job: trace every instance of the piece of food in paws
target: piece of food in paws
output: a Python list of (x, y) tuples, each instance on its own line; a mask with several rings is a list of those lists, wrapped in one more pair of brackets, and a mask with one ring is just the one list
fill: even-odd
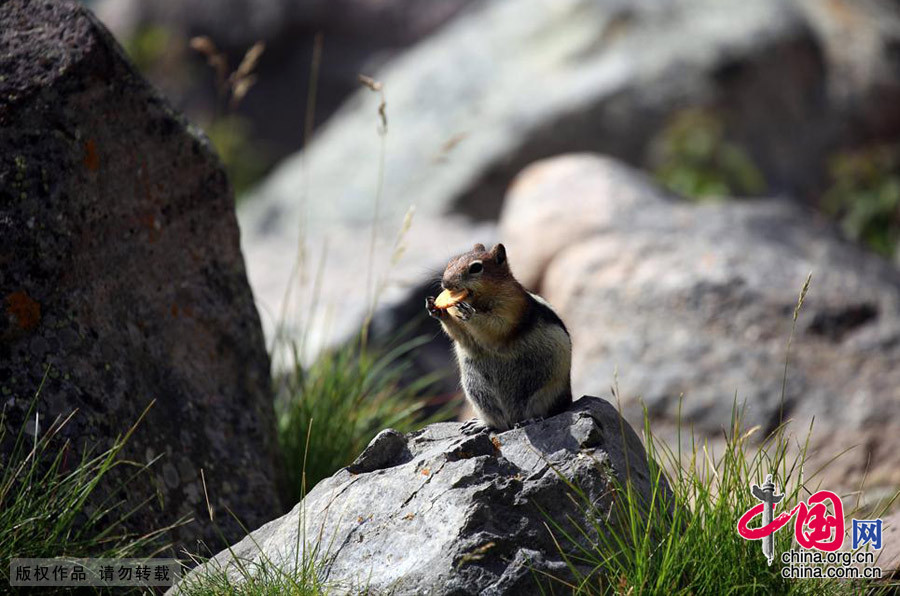
[(434, 305), (440, 309), (447, 309), (457, 305), (469, 295), (469, 291), (465, 289), (456, 292), (445, 289), (435, 300)]

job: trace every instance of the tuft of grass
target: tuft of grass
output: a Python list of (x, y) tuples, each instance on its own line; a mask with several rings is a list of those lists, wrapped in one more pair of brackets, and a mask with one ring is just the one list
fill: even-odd
[(269, 562), (250, 564), (240, 569), (239, 578), (232, 577), (221, 570), (209, 570), (199, 575), (186, 578), (178, 585), (178, 594), (186, 596), (219, 596), (223, 594), (230, 594), (240, 596), (278, 596), (282, 595), (299, 596), (320, 596), (328, 591), (315, 569), (305, 567), (295, 573), (284, 572), (280, 567)]
[(206, 129), (206, 134), (215, 148), (227, 172), (234, 189), (236, 200), (241, 200), (248, 190), (266, 174), (270, 165), (266, 157), (267, 151), (263, 144), (254, 140), (251, 123), (247, 119), (231, 112), (210, 122)]
[[(262, 557), (259, 561), (250, 562), (241, 560), (229, 546), (228, 550), (234, 563), (230, 573), (205, 557), (190, 555), (194, 565), (207, 565), (184, 577), (177, 585), (177, 593), (181, 596), (199, 596), (229, 594), (262, 596), (287, 594), (293, 596), (317, 596), (328, 593), (332, 586), (324, 580), (327, 557), (320, 554), (318, 545), (311, 550), (307, 550), (305, 516), (301, 515), (299, 519), (298, 541), (295, 545), (293, 565), (289, 567), (281, 563), (272, 561), (258, 544), (254, 542)], [(245, 532), (252, 537), (248, 529), (244, 527)]]
[[(44, 430), (38, 413), (40, 387), (30, 405), (23, 423), (15, 437), (7, 437), (7, 414), (5, 408), (0, 416), (0, 444), (12, 441), (12, 448), (8, 456), (0, 459), (0, 561), (8, 561), (12, 558), (69, 557), (145, 557), (149, 551), (160, 552), (164, 547), (158, 539), (169, 527), (139, 537), (124, 530), (123, 524), (141, 505), (130, 511), (123, 510), (123, 502), (113, 497), (144, 474), (152, 463), (140, 464), (122, 459), (121, 453), (127, 442), (153, 404), (149, 405), (125, 434), (117, 437), (108, 449), (94, 454), (89, 447), (79, 456), (68, 439), (62, 440), (62, 432), (78, 413), (76, 409), (65, 417), (58, 417)], [(115, 490), (107, 490), (108, 497), (98, 500), (93, 498), (101, 485), (108, 489), (110, 470), (123, 465), (133, 468)], [(9, 585), (9, 565), (0, 567), (0, 585)], [(33, 436), (25, 427), (33, 420)]]
[(831, 185), (823, 197), (824, 208), (839, 221), (845, 233), (851, 238), (865, 244), (874, 251), (887, 257), (894, 257), (900, 237), (900, 145), (877, 145), (835, 155), (830, 164)]
[[(281, 380), (282, 387), (276, 400), (279, 440), (288, 468), (294, 497), (302, 496), (303, 491), (301, 470), (305, 469), (308, 486), (312, 487), (319, 481), (352, 462), (378, 432), (387, 427), (408, 433), (436, 420), (448, 418), (449, 412), (443, 409), (431, 416), (422, 416), (427, 390), (441, 377), (440, 373), (424, 376), (409, 383), (405, 382), (405, 376), (411, 365), (407, 356), (429, 341), (430, 337), (421, 337), (397, 343), (382, 350), (366, 346), (361, 332), (355, 340), (331, 352), (323, 354), (307, 369), (303, 368), (296, 344), (293, 370)], [(307, 452), (310, 456), (304, 467)]]
[(724, 120), (712, 111), (699, 108), (681, 110), (673, 116), (654, 140), (652, 147), (655, 165), (652, 169), (656, 177), (663, 186), (685, 197), (700, 201), (717, 200), (736, 195), (755, 195), (765, 191), (766, 187), (764, 177), (743, 147), (726, 139)]
[(124, 50), (141, 72), (148, 72), (159, 66), (165, 59), (167, 52), (173, 41), (174, 36), (172, 32), (164, 26), (156, 25), (143, 25), (137, 29), (131, 37), (122, 41)]
[[(751, 447), (751, 438), (760, 428), (742, 429), (742, 414), (736, 407), (722, 454), (714, 455), (707, 445), (692, 441), (686, 461), (681, 450), (673, 451), (653, 436), (645, 408), (644, 423), (651, 488), (649, 503), (637, 493), (630, 479), (612, 483), (612, 510), (602, 515), (576, 485), (569, 485), (583, 509), (584, 520), (575, 534), (553, 519), (547, 519), (575, 580), (564, 582), (575, 594), (818, 594), (888, 593), (892, 586), (872, 580), (790, 579), (782, 577), (779, 554), (793, 548), (793, 521), (775, 535), (775, 561), (769, 566), (758, 541), (743, 540), (735, 530), (740, 516), (758, 502), (750, 493), (751, 484), (761, 485), (767, 474), (772, 473), (778, 491), (786, 495), (782, 503), (792, 506), (820, 488), (812, 484), (822, 469), (806, 475), (807, 442), (796, 444), (795, 456), (791, 452), (785, 426), (781, 426), (760, 445)], [(663, 469), (674, 470), (668, 476)], [(889, 503), (876, 516), (883, 514)]]

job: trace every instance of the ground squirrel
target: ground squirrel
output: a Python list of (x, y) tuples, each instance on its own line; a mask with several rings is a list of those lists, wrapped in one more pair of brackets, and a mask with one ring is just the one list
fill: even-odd
[[(511, 273), (503, 244), (497, 244), (488, 252), (482, 244), (476, 244), (473, 250), (451, 259), (440, 282), (444, 291), (436, 298), (426, 297), (426, 309), (431, 316), (438, 319), (453, 342), (459, 365), (462, 387), (482, 424), (497, 430), (506, 430), (518, 424), (564, 411), (572, 401), (570, 377), (571, 357), (571, 340), (565, 325), (545, 300), (524, 289)], [(466, 430), (478, 429), (476, 424)]]

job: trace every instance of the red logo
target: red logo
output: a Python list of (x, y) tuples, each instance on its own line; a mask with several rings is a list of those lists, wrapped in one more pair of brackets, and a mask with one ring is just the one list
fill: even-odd
[[(799, 545), (804, 548), (830, 552), (839, 550), (842, 546), (844, 538), (844, 521), (842, 500), (835, 493), (825, 490), (821, 490), (812, 495), (806, 502), (800, 502), (791, 510), (783, 512), (769, 522), (755, 528), (748, 527), (750, 523), (756, 516), (771, 517), (776, 505), (772, 502), (763, 501), (751, 508), (742, 515), (737, 524), (738, 533), (744, 538), (750, 540), (758, 540), (771, 536), (796, 516), (794, 528), (795, 537)], [(768, 516), (764, 515), (766, 506), (771, 507), (771, 512)], [(829, 514), (828, 504), (830, 501), (832, 513)]]

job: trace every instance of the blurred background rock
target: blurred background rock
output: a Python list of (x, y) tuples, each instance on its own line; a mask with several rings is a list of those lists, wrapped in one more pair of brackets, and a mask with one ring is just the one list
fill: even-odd
[[(400, 51), (432, 33), (473, 0), (451, 0), (420, 2), (405, 0), (231, 0), (208, 2), (204, 0), (98, 0), (88, 3), (122, 43), (142, 72), (194, 121), (207, 125), (207, 131), (218, 144), (224, 160), (234, 170), (238, 191), (245, 189), (281, 158), (303, 146), (304, 124), (316, 35), (323, 35), (321, 61), (316, 82), (314, 125), (321, 125), (358, 86), (357, 73), (374, 71)], [(234, 112), (224, 115), (213, 71), (206, 66), (204, 58), (189, 48), (189, 40), (196, 36), (208, 36), (234, 68), (253, 43), (264, 41), (266, 50), (258, 65), (255, 88)]]
[[(466, 28), (486, 44), (508, 44), (480, 57), (487, 62), (512, 49), (508, 35), (519, 29), (521, 44), (546, 58), (483, 67), (530, 70), (532, 89), (550, 93), (543, 85), (566, 68), (587, 79), (590, 70), (615, 57), (638, 63), (655, 54), (680, 54), (686, 63), (706, 61), (716, 68), (714, 86), (729, 87), (730, 96), (715, 102), (714, 89), (696, 90), (674, 63), (660, 90), (683, 95), (661, 122), (651, 122), (653, 144), (638, 130), (630, 146), (612, 146), (598, 134), (593, 147), (582, 147), (587, 132), (560, 131), (553, 138), (563, 149), (612, 149), (634, 164), (653, 168), (671, 186), (688, 195), (754, 195), (766, 191), (802, 191), (800, 198), (817, 202), (832, 179), (868, 178), (847, 162), (857, 157), (876, 170), (890, 169), (880, 148), (848, 156), (835, 154), (835, 148), (895, 142), (898, 132), (898, 20), (896, 4), (881, 0), (766, 0), (751, 8), (740, 8), (740, 3), (697, 0), (516, 3), (505, 9), (498, 3), (481, 0), (413, 2), (409, 0), (230, 0), (212, 3), (197, 0), (94, 0), (87, 2), (124, 45), (143, 73), (196, 122), (209, 125), (214, 139), (224, 117), (239, 131), (231, 144), (247, 146), (221, 148), (227, 161), (242, 161), (239, 188), (245, 188), (281, 158), (302, 148), (311, 82), (315, 87), (314, 125), (322, 125), (358, 87), (357, 74), (375, 72), (394, 59), (420, 54), (417, 47), (451, 23), (458, 31)], [(234, 68), (254, 42), (265, 42), (265, 52), (258, 62), (254, 89), (231, 115), (221, 103), (213, 70), (189, 46), (190, 38), (207, 35)], [(760, 142), (787, 119), (803, 128), (780, 128), (782, 146), (799, 133), (807, 144), (805, 158)], [(440, 79), (477, 80), (478, 68), (444, 68), (459, 62), (449, 55), (432, 65)], [(702, 47), (690, 38), (708, 27), (733, 42)], [(321, 35), (321, 56), (314, 81), (310, 78), (317, 35)], [(648, 81), (646, 115), (655, 113)], [(832, 209), (849, 208), (836, 197)], [(856, 185), (879, 184), (872, 180), (856, 180)], [(453, 51), (451, 33), (443, 50)], [(429, 80), (419, 80), (421, 90), (429, 89)], [(584, 113), (585, 125), (598, 120)]]

